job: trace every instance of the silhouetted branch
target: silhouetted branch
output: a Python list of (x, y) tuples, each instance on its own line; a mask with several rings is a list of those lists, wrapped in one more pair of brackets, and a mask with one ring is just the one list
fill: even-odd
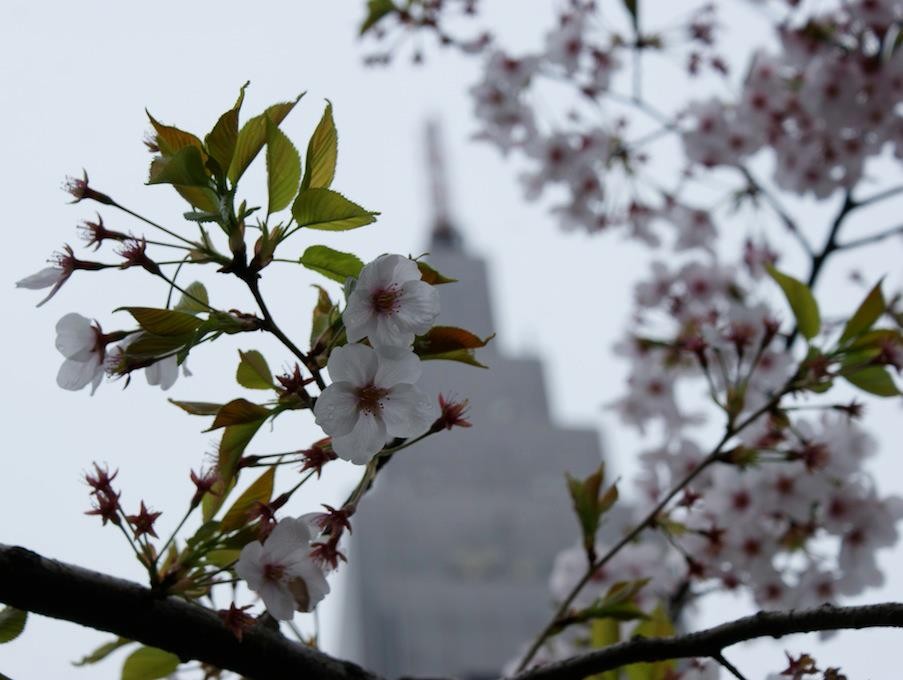
[(903, 604), (885, 603), (873, 605), (850, 607), (824, 606), (816, 609), (784, 612), (763, 612), (691, 634), (672, 638), (656, 639), (637, 638), (576, 657), (543, 666), (516, 676), (516, 680), (581, 680), (585, 677), (634, 663), (662, 661), (671, 659), (702, 658), (723, 659), (722, 650), (735, 644), (762, 637), (780, 637), (791, 634), (821, 631), (883, 627), (903, 628)]
[(352, 663), (335, 659), (317, 650), (293, 642), (274, 631), (257, 626), (246, 632), (240, 642), (224, 625), (215, 612), (177, 597), (160, 595), (141, 585), (49, 559), (23, 548), (0, 544), (0, 602), (16, 608), (102, 630), (174, 653), (184, 661), (197, 660), (259, 680), (297, 679), (314, 680), (382, 680)]

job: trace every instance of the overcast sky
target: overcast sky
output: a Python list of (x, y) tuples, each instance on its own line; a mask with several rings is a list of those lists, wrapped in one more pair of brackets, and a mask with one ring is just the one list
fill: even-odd
[[(146, 129), (145, 106), (160, 120), (202, 133), (232, 104), (242, 82), (251, 80), (244, 111), (252, 114), (306, 90), (308, 94), (282, 128), (301, 146), (319, 118), (325, 97), (333, 101), (340, 138), (339, 166), (334, 188), (383, 215), (374, 227), (337, 234), (318, 233), (293, 245), (299, 255), (310, 242), (323, 243), (370, 258), (384, 251), (423, 252), (429, 213), (422, 130), (426, 117), (440, 115), (448, 148), (454, 210), (471, 251), (488, 256), (502, 349), (543, 357), (556, 419), (598, 425), (617, 468), (629, 473), (638, 442), (601, 407), (620, 393), (624, 369), (609, 354), (628, 314), (627, 284), (646, 262), (644, 251), (619, 239), (561, 233), (541, 206), (523, 203), (515, 171), (491, 149), (468, 141), (474, 127), (466, 89), (477, 78), (477, 63), (450, 55), (433, 56), (426, 67), (363, 68), (355, 30), (362, 11), (360, 1), (158, 2), (151, 4), (4, 0), (0, 32), (0, 121), (5, 161), (0, 167), (7, 244), (0, 252), (0, 298), (7, 315), (1, 342), (7, 361), (2, 421), (4, 440), (0, 476), (0, 542), (24, 545), (43, 554), (139, 581), (144, 576), (118, 532), (83, 514), (89, 503), (81, 475), (94, 459), (117, 467), (127, 509), (142, 499), (164, 513), (158, 528), (169, 532), (192, 490), (187, 475), (215, 445), (214, 437), (200, 432), (205, 423), (170, 406), (163, 397), (216, 401), (243, 395), (233, 380), (237, 348), (269, 350), (270, 366), (280, 366), (285, 356), (262, 337), (232, 338), (191, 356), (192, 379), (182, 380), (165, 396), (139, 378), (125, 391), (121, 383), (103, 384), (95, 396), (58, 390), (54, 380), (61, 358), (53, 347), (53, 326), (61, 315), (74, 310), (113, 330), (122, 318), (109, 312), (120, 305), (160, 305), (166, 293), (138, 271), (76, 275), (51, 302), (36, 311), (39, 293), (14, 290), (13, 282), (41, 268), (49, 255), (66, 241), (76, 245), (75, 224), (94, 215), (93, 204), (68, 205), (59, 187), (64, 176), (87, 168), (93, 184), (137, 211), (180, 228), (183, 202), (167, 187), (144, 187), (149, 157), (141, 141)], [(34, 616), (22, 638), (0, 648), (0, 671), (14, 678), (118, 678), (121, 658), (85, 671), (68, 665), (110, 636)], [(892, 633), (845, 634), (831, 644), (824, 662), (843, 666), (851, 678), (888, 677), (881, 664), (892, 657)], [(287, 266), (268, 275), (263, 290), (290, 333), (305, 335), (313, 296), (306, 273)], [(487, 3), (511, 44), (536, 45), (557, 3), (546, 0), (518, 0), (516, 16), (498, 0)], [(870, 411), (883, 426), (883, 453), (873, 467), (887, 489), (902, 492), (897, 405), (883, 404)], [(338, 501), (355, 481), (357, 470), (335, 463), (318, 487), (320, 493), (291, 508), (300, 513), (323, 501)], [(751, 676), (780, 667), (784, 643), (767, 643), (767, 655), (753, 648), (730, 653)], [(211, 269), (204, 272), (214, 305), (252, 310), (252, 299)], [(310, 420), (298, 417), (291, 432), (281, 424), (260, 446), (268, 450), (293, 447), (317, 437)], [(832, 270), (822, 294), (840, 309), (850, 308), (860, 292), (846, 290), (842, 265)], [(902, 585), (903, 552), (884, 556), (891, 585), (863, 600), (895, 599)], [(327, 648), (335, 649), (338, 594), (324, 610)], [(863, 254), (880, 270), (900, 269), (892, 254), (879, 248)], [(704, 623), (733, 618), (740, 609), (733, 602), (706, 610)], [(139, 230), (139, 224), (104, 210), (104, 219), (111, 228)], [(822, 214), (812, 209), (814, 239), (820, 239)], [(741, 42), (757, 34), (746, 26), (733, 37)], [(244, 188), (262, 187), (259, 171)], [(869, 655), (855, 651), (862, 643), (870, 646)]]

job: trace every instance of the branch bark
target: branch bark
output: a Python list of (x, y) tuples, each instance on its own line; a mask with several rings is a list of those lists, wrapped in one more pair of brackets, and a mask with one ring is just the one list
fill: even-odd
[(162, 596), (141, 585), (88, 570), (44, 557), (24, 548), (0, 544), (0, 602), (16, 608), (102, 630), (174, 653), (184, 661), (197, 660), (253, 678), (271, 680), (304, 678), (308, 680), (381, 680), (381, 678), (351, 663), (335, 659), (317, 650), (292, 642), (278, 633), (258, 626), (247, 632), (240, 643), (213, 611), (172, 596)]
[(586, 677), (630, 664), (688, 658), (719, 658), (723, 649), (738, 643), (761, 637), (780, 637), (791, 634), (833, 630), (885, 627), (903, 628), (903, 603), (884, 603), (874, 605), (850, 607), (825, 606), (809, 610), (782, 612), (763, 612), (701, 631), (679, 637), (660, 639), (635, 639), (610, 646), (601, 650), (547, 665), (516, 676), (514, 680), (581, 680)]

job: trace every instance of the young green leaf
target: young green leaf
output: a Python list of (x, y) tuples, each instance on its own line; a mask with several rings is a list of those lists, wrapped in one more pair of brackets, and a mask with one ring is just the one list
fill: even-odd
[(231, 401), (226, 404), (218, 411), (213, 423), (207, 431), (211, 431), (222, 427), (252, 423), (261, 422), (269, 416), (271, 412), (268, 408), (251, 402), (245, 399), (239, 398)]
[(245, 490), (232, 505), (223, 517), (220, 524), (222, 531), (230, 531), (241, 528), (248, 520), (248, 513), (262, 503), (268, 503), (272, 497), (275, 475), (275, 467), (270, 467)]
[(219, 215), (219, 200), (215, 192), (206, 186), (196, 186), (174, 185), (175, 190), (192, 206), (197, 209), (212, 214)]
[(312, 188), (301, 191), (292, 206), (292, 213), (299, 226), (314, 229), (332, 231), (342, 231), (361, 227), (374, 222), (379, 213), (367, 210), (349, 200), (339, 193), (328, 189), (320, 188)]
[(314, 245), (307, 248), (300, 259), (300, 263), (307, 268), (340, 283), (344, 284), (348, 277), (358, 278), (364, 263), (355, 255), (335, 250), (326, 246)]
[(598, 509), (599, 496), (601, 487), (604, 480), (604, 464), (600, 464), (599, 468), (583, 480), (567, 474), (566, 480), (575, 513), (580, 524), (584, 547), (590, 562), (595, 561), (595, 541), (601, 515)]
[(147, 185), (168, 184), (192, 187), (209, 187), (210, 179), (204, 164), (202, 153), (197, 147), (188, 145), (183, 147), (170, 156), (161, 156), (154, 159), (151, 164)]
[[(648, 619), (640, 623), (633, 631), (634, 637), (653, 638), (659, 638), (672, 637), (675, 633), (674, 627), (663, 605), (659, 604)], [(676, 662), (671, 660), (647, 664), (635, 664), (624, 667), (628, 680), (665, 680), (674, 676)]]
[(846, 324), (840, 339), (841, 344), (870, 330), (874, 323), (879, 319), (886, 309), (886, 305), (881, 288), (881, 281), (874, 286)]
[(251, 389), (274, 389), (272, 375), (265, 359), (261, 353), (255, 350), (245, 352), (239, 351), (240, 361), (236, 374), (236, 379), (238, 383), (244, 387)]
[(846, 380), (857, 388), (874, 395), (884, 397), (890, 397), (899, 396), (901, 393), (890, 374), (885, 367), (876, 365), (866, 367), (851, 373), (842, 375)]
[(302, 190), (313, 188), (329, 188), (333, 180), (337, 162), (337, 133), (333, 119), (331, 103), (327, 102), (326, 108), (322, 117), (309, 142), (306, 154), (306, 163), (301, 186)]
[(299, 153), (286, 135), (268, 117), (265, 122), (266, 128), (266, 156), (268, 199), (268, 214), (276, 213), (289, 205), (297, 192), (301, 175), (301, 163)]
[(164, 125), (155, 119), (150, 113), (146, 111), (149, 119), (156, 133), (155, 140), (162, 156), (171, 156), (187, 146), (193, 146), (203, 153), (203, 146), (200, 140), (193, 134), (182, 130), (176, 127)]
[(243, 102), (245, 91), (249, 83), (247, 81), (242, 87), (235, 105), (221, 116), (209, 134), (205, 138), (208, 154), (218, 163), (224, 175), (228, 170), (233, 158), (237, 141), (239, 128), (239, 114)]
[(772, 266), (767, 265), (767, 271), (772, 278), (781, 288), (794, 314), (798, 328), (806, 339), (810, 340), (818, 334), (821, 324), (819, 309), (816, 301), (808, 286), (794, 278), (780, 272)]
[(134, 641), (120, 637), (103, 644), (98, 647), (89, 654), (76, 661), (72, 662), (72, 665), (78, 667), (97, 663), (107, 658), (110, 654), (119, 649), (132, 643)]
[(494, 338), (495, 333), (483, 339), (470, 332), (461, 328), (445, 326), (434, 326), (426, 335), (417, 337), (414, 342), (413, 351), (423, 360), (447, 360), (465, 363), (479, 367), (487, 367), (475, 359), (474, 350), (484, 347)]
[(469, 331), (460, 328), (447, 326), (434, 326), (427, 334), (416, 338), (413, 347), (414, 351), (423, 359), (433, 359), (441, 355), (460, 350), (472, 350), (484, 347), (494, 338), (494, 334), (482, 339)]
[(223, 406), (223, 404), (206, 402), (182, 401), (178, 401), (170, 398), (169, 401), (191, 415), (206, 416), (215, 416)]
[(180, 663), (179, 657), (169, 652), (154, 647), (141, 647), (127, 657), (123, 666), (121, 680), (155, 680), (166, 677), (175, 672)]
[(191, 314), (203, 313), (209, 310), (209, 299), (207, 291), (205, 287), (202, 283), (196, 281), (187, 286), (179, 301), (173, 309)]
[(228, 178), (234, 185), (256, 157), (266, 142), (266, 123), (268, 119), (278, 126), (291, 111), (305, 93), (301, 93), (293, 102), (284, 102), (270, 106), (265, 112), (248, 120), (238, 134), (232, 160), (228, 170)]
[(17, 638), (24, 630), (27, 620), (28, 612), (7, 606), (0, 610), (0, 644), (8, 643)]
[(361, 25), (359, 30), (361, 36), (368, 31), (387, 15), (397, 10), (396, 9), (392, 0), (368, 0), (367, 5), (367, 15)]
[[(595, 619), (590, 622), (590, 646), (594, 649), (601, 649), (615, 644), (620, 641), (620, 625), (618, 621), (610, 619)], [(599, 674), (588, 676), (585, 680), (619, 680), (619, 674), (617, 670), (612, 670)]]
[(120, 308), (130, 313), (141, 328), (149, 333), (160, 336), (184, 336), (197, 330), (204, 321), (192, 315), (181, 311), (143, 307), (125, 307)]
[(437, 285), (457, 282), (457, 279), (446, 277), (428, 264), (422, 261), (416, 261), (421, 274), (421, 279), (425, 282), (431, 285)]

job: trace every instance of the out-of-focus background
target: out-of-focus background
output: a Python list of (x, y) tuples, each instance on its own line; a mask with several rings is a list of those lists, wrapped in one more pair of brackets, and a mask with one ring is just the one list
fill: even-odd
[[(241, 395), (233, 380), (238, 349), (262, 349), (275, 369), (284, 355), (263, 337), (230, 339), (191, 355), (192, 379), (182, 379), (165, 395), (139, 378), (125, 391), (121, 383), (103, 384), (95, 396), (61, 391), (54, 381), (61, 358), (53, 347), (54, 323), (71, 310), (116, 328), (119, 305), (159, 305), (165, 293), (139, 272), (76, 274), (51, 302), (36, 310), (41, 293), (14, 289), (13, 282), (43, 267), (45, 258), (67, 241), (76, 247), (75, 224), (95, 215), (93, 204), (69, 205), (60, 185), (65, 175), (87, 169), (93, 184), (138, 212), (178, 227), (185, 204), (167, 187), (144, 187), (149, 156), (141, 140), (148, 126), (144, 111), (188, 130), (205, 131), (233, 101), (242, 82), (251, 80), (244, 107), (250, 115), (305, 90), (307, 95), (282, 128), (303, 145), (329, 98), (334, 104), (340, 151), (335, 188), (382, 215), (376, 225), (357, 231), (296, 236), (297, 255), (312, 242), (352, 251), (367, 260), (384, 251), (419, 253), (428, 250), (432, 215), (423, 130), (429, 116), (442, 119), (452, 212), (469, 252), (486, 258), (498, 336), (496, 350), (506, 356), (541, 358), (552, 422), (560, 426), (596, 427), (614, 471), (629, 478), (641, 441), (603, 407), (620, 393), (625, 368), (610, 354), (628, 319), (631, 281), (643, 272), (649, 254), (621, 238), (562, 233), (541, 205), (524, 203), (514, 168), (491, 149), (469, 140), (474, 128), (467, 89), (478, 78), (478, 62), (430, 49), (426, 67), (365, 68), (357, 33), (363, 2), (157, 2), (151, 5), (4, 0), (0, 25), (0, 131), (3, 153), (0, 175), (5, 241), (0, 256), (5, 372), (0, 463), (0, 541), (138, 581), (143, 575), (119, 534), (84, 514), (89, 500), (82, 474), (96, 459), (118, 469), (126, 508), (136, 508), (140, 499), (164, 513), (157, 528), (167, 532), (177, 521), (192, 488), (187, 476), (216, 445), (213, 435), (201, 433), (205, 421), (185, 415), (164, 399), (213, 400)], [(14, 678), (118, 678), (121, 658), (84, 670), (69, 665), (109, 636), (69, 624), (31, 616), (25, 635), (0, 649), (0, 672)], [(895, 637), (891, 631), (841, 634), (822, 647), (813, 639), (760, 643), (731, 651), (731, 658), (753, 678), (782, 667), (783, 649), (821, 650), (826, 664), (841, 665), (851, 678), (888, 677)], [(284, 264), (269, 271), (263, 291), (290, 334), (305, 335), (314, 294), (307, 271)], [(513, 49), (537, 46), (559, 3), (548, 0), (519, 0), (516, 13), (506, 1), (485, 2), (486, 18)], [(883, 402), (868, 411), (881, 435), (882, 453), (872, 467), (884, 490), (903, 489), (896, 421), (900, 405)], [(358, 469), (337, 461), (295, 511), (342, 499), (357, 479)], [(347, 642), (342, 573), (321, 613), (325, 650), (338, 653)], [(260, 449), (299, 448), (319, 436), (309, 419), (297, 418), (260, 438)], [(767, 39), (766, 25), (725, 5), (728, 40), (739, 47)], [(248, 294), (210, 269), (203, 273), (215, 305), (252, 309)], [(848, 288), (842, 261), (829, 271), (820, 295), (842, 309), (852, 308), (862, 292)], [(883, 555), (889, 584), (861, 601), (899, 599), (901, 554)], [(710, 603), (694, 621), (700, 626), (736, 616), (748, 604), (726, 598)], [(858, 254), (878, 270), (900, 269), (892, 254), (880, 247)], [(140, 230), (142, 226), (110, 211), (101, 211), (109, 228)], [(823, 213), (801, 202), (817, 241), (825, 223)], [(263, 190), (263, 171), (257, 166), (243, 188)], [(673, 2), (657, 0), (660, 12), (674, 12)], [(488, 414), (471, 413), (476, 429)]]

